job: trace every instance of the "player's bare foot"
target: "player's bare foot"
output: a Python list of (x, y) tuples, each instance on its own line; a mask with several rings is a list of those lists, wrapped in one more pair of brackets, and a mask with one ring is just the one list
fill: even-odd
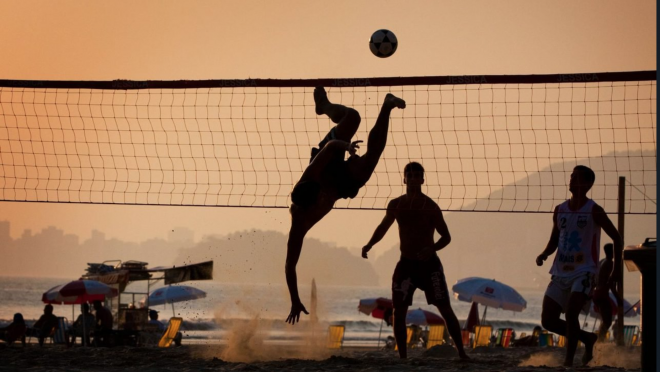
[(326, 90), (322, 87), (316, 87), (314, 91), (315, 109), (316, 114), (319, 115), (323, 115), (325, 112), (325, 107), (330, 104), (329, 99), (328, 101)]
[(471, 359), (464, 351), (463, 353), (459, 353), (459, 358), (463, 361), (470, 361)]
[(589, 338), (588, 342), (585, 342), (585, 351), (582, 358), (582, 362), (583, 366), (586, 366), (593, 358), (593, 349), (598, 337), (597, 335), (593, 333), (589, 333)]
[(402, 99), (395, 96), (390, 93), (388, 93), (385, 98), (383, 105), (384, 106), (392, 108), (396, 108), (403, 109), (406, 107), (406, 102)]

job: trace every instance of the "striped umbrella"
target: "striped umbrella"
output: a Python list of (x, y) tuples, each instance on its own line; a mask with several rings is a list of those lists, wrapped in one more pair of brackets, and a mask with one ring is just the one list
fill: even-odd
[(97, 300), (103, 300), (107, 297), (113, 297), (119, 294), (117, 290), (101, 282), (90, 280), (76, 280), (68, 283), (56, 286), (50, 289), (42, 295), (42, 302), (52, 304), (80, 304)]

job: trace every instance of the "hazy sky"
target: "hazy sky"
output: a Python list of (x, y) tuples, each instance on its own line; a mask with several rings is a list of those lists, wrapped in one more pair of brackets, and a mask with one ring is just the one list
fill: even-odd
[[(137, 79), (315, 78), (494, 74), (528, 74), (652, 70), (656, 69), (656, 1), (556, 1), (548, 2), (510, 1), (419, 1), (412, 3), (397, 1), (335, 1), (331, 2), (289, 1), (145, 1), (139, 2), (29, 1), (0, 2), (0, 79), (92, 80)], [(123, 240), (142, 240), (153, 237), (166, 237), (167, 232), (180, 226), (196, 230), (197, 238), (207, 234), (222, 234), (255, 227), (286, 232), (290, 223), (286, 209), (263, 210), (213, 208), (104, 206), (19, 203), (0, 203), (0, 220), (11, 221), (11, 235), (17, 237), (26, 229), (38, 230), (53, 225), (85, 238), (96, 228)], [(334, 211), (310, 232), (310, 236), (350, 247), (361, 247), (367, 240), (384, 213), (377, 211)], [(387, 28), (395, 32), (400, 42), (396, 55), (387, 59), (377, 59), (368, 51), (367, 38), (378, 28)], [(388, 248), (398, 241), (393, 228), (381, 245)], [(546, 240), (545, 235), (537, 248), (542, 249)]]

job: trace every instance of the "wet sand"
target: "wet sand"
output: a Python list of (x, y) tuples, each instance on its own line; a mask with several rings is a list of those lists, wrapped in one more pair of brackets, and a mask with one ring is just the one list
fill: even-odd
[[(289, 345), (269, 346), (264, 351), (247, 345), (232, 352), (227, 346), (198, 344), (164, 349), (153, 347), (117, 347), (111, 348), (77, 347), (69, 348), (59, 345), (48, 344), (43, 347), (31, 344), (23, 348), (19, 345), (8, 346), (0, 343), (0, 371), (22, 370), (27, 371), (136, 371), (144, 372), (159, 371), (332, 371), (516, 371), (531, 371), (568, 370), (560, 366), (565, 352), (563, 348), (479, 348), (468, 351), (472, 361), (461, 361), (452, 346), (437, 346), (429, 350), (411, 349), (407, 360), (400, 360), (395, 351), (364, 348), (344, 348), (340, 350), (317, 348), (313, 350)], [(585, 368), (580, 366), (579, 360), (583, 350), (578, 350), (574, 370), (603, 371), (631, 371), (640, 370), (640, 348), (617, 348), (613, 345), (605, 345), (596, 350), (596, 358)]]

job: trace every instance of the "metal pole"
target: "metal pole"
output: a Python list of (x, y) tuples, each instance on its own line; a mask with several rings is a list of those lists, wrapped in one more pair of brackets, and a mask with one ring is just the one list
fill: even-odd
[(384, 319), (380, 321), (382, 322), (381, 323), (379, 332), (378, 341), (377, 348), (379, 348), (380, 340)]
[[(625, 221), (624, 208), (625, 210), (625, 177), (619, 177), (618, 200), (618, 231), (623, 242), (624, 241)], [(616, 332), (617, 336), (616, 341), (617, 345), (622, 346), (624, 343), (624, 339), (623, 330), (624, 326), (623, 315), (624, 317), (623, 304), (617, 303), (617, 313)], [(623, 258), (619, 257), (621, 263), (618, 268), (617, 277), (617, 287), (618, 297), (623, 299), (624, 294), (623, 283)]]

